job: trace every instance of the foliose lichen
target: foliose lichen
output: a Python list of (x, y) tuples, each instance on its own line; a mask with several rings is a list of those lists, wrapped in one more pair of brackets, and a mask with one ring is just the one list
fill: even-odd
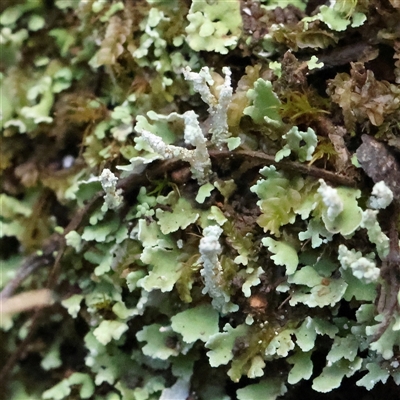
[(0, 398), (60, 400), (78, 398), (100, 400), (279, 399), (334, 395), (341, 399), (371, 391), (371, 396), (398, 397), (400, 383), (399, 354), (400, 341), (399, 204), (398, 120), (400, 115), (400, 36), (398, 28), (400, 5), (397, 0), (339, 0), (322, 3), (304, 0), (282, 1), (118, 1), (26, 0), (1, 4), (0, 27), (0, 172), (1, 338)]

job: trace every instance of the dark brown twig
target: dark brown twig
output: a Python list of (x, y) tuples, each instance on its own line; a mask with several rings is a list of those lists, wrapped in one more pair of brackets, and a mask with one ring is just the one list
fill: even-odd
[(378, 312), (385, 316), (373, 338), (373, 341), (377, 341), (384, 333), (390, 324), (393, 318), (392, 318), (398, 304), (398, 295), (400, 288), (400, 273), (399, 269), (400, 261), (399, 234), (398, 236), (397, 223), (400, 212), (400, 205), (398, 200), (395, 200), (391, 207), (393, 210), (394, 217), (390, 220), (390, 231), (389, 233), (390, 247), (388, 256), (383, 261), (381, 269), (381, 275), (384, 281), (384, 285), (382, 285), (378, 303)]
[[(44, 254), (40, 255), (36, 254), (27, 258), (23, 263), (13, 279), (7, 283), (0, 293), (0, 301), (4, 300), (11, 297), (24, 280), (42, 266), (46, 266), (52, 264), (54, 260), (53, 252), (57, 250), (56, 243), (51, 241), (49, 249), (45, 248)], [(50, 250), (49, 252), (46, 250)]]
[(351, 187), (355, 187), (358, 183), (353, 179), (343, 175), (339, 175), (333, 172), (312, 166), (297, 162), (284, 160), (279, 162), (275, 161), (275, 156), (266, 154), (262, 152), (246, 150), (240, 150), (232, 152), (227, 150), (225, 151), (210, 151), (210, 156), (213, 158), (227, 158), (232, 159), (240, 157), (248, 159), (259, 160), (259, 165), (272, 165), (277, 167), (282, 170), (295, 172), (317, 178), (321, 178), (329, 182), (340, 185)]

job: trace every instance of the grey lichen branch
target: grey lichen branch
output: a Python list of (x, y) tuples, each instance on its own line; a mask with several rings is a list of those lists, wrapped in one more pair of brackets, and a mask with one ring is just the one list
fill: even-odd
[(180, 116), (176, 115), (173, 117), (179, 117), (183, 119), (185, 123), (184, 134), (185, 143), (194, 146), (194, 149), (188, 149), (184, 147), (166, 144), (162, 139), (162, 138), (144, 129), (141, 132), (141, 136), (152, 149), (164, 159), (179, 159), (183, 161), (189, 162), (193, 177), (198, 180), (199, 184), (207, 183), (211, 170), (211, 161), (207, 150), (206, 141), (198, 122), (197, 116), (193, 111), (189, 111)]
[(192, 72), (188, 66), (183, 72), (185, 79), (192, 82), (195, 91), (199, 93), (203, 101), (209, 106), (208, 111), (211, 118), (211, 126), (210, 133), (212, 133), (211, 142), (215, 144), (218, 149), (222, 149), (227, 140), (230, 136), (227, 119), (227, 113), (228, 107), (232, 99), (233, 91), (231, 84), (231, 70), (227, 67), (223, 67), (222, 70), (225, 76), (223, 84), (218, 86), (215, 88), (218, 94), (218, 98), (212, 93), (210, 89), (215, 83), (211, 75), (208, 67), (203, 67), (199, 73)]

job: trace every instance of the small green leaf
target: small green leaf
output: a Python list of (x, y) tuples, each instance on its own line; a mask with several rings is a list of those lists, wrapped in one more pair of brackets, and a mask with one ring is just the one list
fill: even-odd
[(214, 51), (221, 54), (227, 54), (229, 49), (233, 49), (236, 45), (241, 32), (242, 20), (240, 10), (240, 2), (236, 0), (228, 2), (224, 1), (208, 2), (204, 0), (199, 0), (192, 3), (187, 18), (189, 22), (185, 29), (187, 34), (186, 39), (187, 43), (193, 50), (197, 52), (201, 50), (210, 51)]
[(148, 223), (145, 219), (139, 219), (137, 226), (138, 226), (138, 238), (142, 243), (143, 247), (148, 248), (157, 246), (161, 246), (166, 247), (166, 246), (171, 247), (169, 243), (170, 241), (168, 237), (161, 232), (160, 228), (156, 222), (152, 221)]
[(359, 339), (352, 334), (350, 334), (345, 337), (335, 337), (334, 342), (331, 349), (326, 357), (328, 362), (334, 363), (342, 359), (346, 359), (353, 362), (357, 355), (359, 344)]
[[(386, 360), (390, 360), (394, 355), (394, 349), (400, 346), (400, 338), (399, 331), (394, 329), (394, 327), (398, 321), (398, 315), (396, 311), (395, 311), (390, 323), (386, 329), (383, 334), (381, 334), (378, 340), (373, 341), (370, 345), (370, 349), (377, 352), (380, 355)], [(380, 324), (372, 326), (367, 326), (366, 331), (367, 335), (371, 336), (371, 337), (375, 336), (380, 329)], [(381, 323), (382, 314), (381, 314), (374, 318)]]
[(318, 285), (314, 286), (310, 290), (306, 288), (297, 289), (293, 294), (290, 300), (289, 299), (289, 304), (293, 306), (299, 303), (307, 304), (310, 307), (318, 307), (333, 306), (337, 303), (342, 299), (347, 287), (347, 283), (342, 279), (331, 279)]
[(197, 195), (195, 199), (197, 203), (203, 204), (206, 198), (210, 196), (213, 189), (214, 189), (214, 185), (208, 182), (200, 187)]
[(306, 161), (310, 161), (317, 144), (317, 137), (313, 129), (309, 128), (304, 132), (299, 130), (297, 126), (293, 126), (283, 137), (287, 142), (283, 148), (276, 153), (275, 160), (280, 161), (281, 159), (290, 155), (291, 151), (295, 152), (297, 154), (299, 161), (303, 162)]
[(70, 395), (71, 391), (71, 386), (78, 385), (82, 385), (79, 394), (81, 399), (85, 399), (89, 398), (93, 395), (94, 391), (94, 385), (92, 379), (89, 374), (75, 372), (70, 376), (48, 390), (43, 393), (42, 398), (45, 399), (61, 400), (66, 398)]
[(210, 225), (210, 221), (215, 221), (220, 226), (224, 225), (226, 221), (227, 223), (227, 219), (221, 209), (216, 206), (211, 206), (210, 210), (201, 213), (200, 222), (199, 221), (200, 224), (203, 229)]
[(179, 229), (184, 229), (191, 224), (195, 222), (198, 218), (200, 214), (193, 209), (189, 201), (181, 197), (178, 201), (173, 207), (173, 211), (171, 212), (165, 211), (161, 209), (156, 209), (156, 215), (158, 219), (158, 224), (160, 225), (162, 233), (166, 234), (177, 231)]
[(102, 221), (93, 226), (92, 225), (88, 225), (85, 227), (81, 236), (82, 240), (91, 241), (93, 240), (98, 242), (102, 242), (106, 241), (107, 237), (113, 233), (118, 229), (120, 223), (117, 218), (113, 218), (110, 222), (109, 220)]
[(72, 230), (65, 235), (66, 243), (67, 245), (73, 247), (77, 253), (78, 252), (82, 249), (82, 239), (78, 232)]
[(45, 399), (61, 400), (67, 397), (71, 392), (70, 384), (69, 384), (68, 380), (63, 380), (51, 388), (47, 390), (42, 394), (42, 398)]
[(234, 356), (232, 351), (236, 338), (241, 336), (245, 336), (248, 330), (248, 326), (244, 324), (238, 326), (234, 329), (229, 323), (225, 325), (222, 333), (217, 333), (209, 338), (205, 346), (210, 349), (207, 353), (211, 367), (217, 367), (220, 365), (226, 365)]
[(157, 358), (163, 360), (165, 360), (172, 356), (177, 356), (179, 353), (177, 349), (168, 345), (168, 342), (170, 339), (175, 337), (175, 333), (168, 327), (164, 327), (160, 324), (154, 324), (143, 327), (143, 329), (136, 334), (137, 340), (142, 342), (144, 341), (148, 343), (142, 348), (144, 354), (153, 358)]
[(377, 383), (381, 381), (384, 385), (389, 377), (389, 372), (386, 368), (382, 369), (376, 362), (371, 362), (366, 365), (367, 370), (369, 371), (363, 378), (356, 382), (356, 385), (365, 387), (367, 390), (371, 390), (375, 385)]
[(282, 241), (276, 241), (269, 237), (262, 239), (263, 245), (267, 247), (269, 251), (275, 254), (271, 257), (277, 265), (285, 265), (287, 275), (290, 275), (294, 273), (297, 267), (299, 262), (297, 252), (289, 243)]
[(79, 312), (81, 307), (81, 303), (84, 298), (84, 296), (79, 294), (76, 294), (62, 301), (61, 304), (67, 309), (69, 314), (74, 318), (76, 318), (78, 313)]
[(292, 329), (284, 329), (275, 336), (271, 341), (265, 351), (265, 355), (277, 355), (280, 357), (287, 357), (290, 351), (294, 349), (295, 345), (294, 341), (292, 336), (294, 332)]
[[(251, 359), (251, 364), (248, 370), (247, 374), (248, 378), (253, 379), (258, 377), (262, 377), (264, 374), (264, 369), (266, 365), (262, 357), (258, 355)], [(231, 372), (233, 368), (233, 365), (231, 369), (228, 373), (232, 380), (237, 382), (240, 378), (240, 376), (235, 377)]]
[(204, 343), (213, 335), (218, 334), (218, 326), (219, 316), (218, 312), (211, 307), (211, 305), (201, 305), (196, 307), (179, 313), (171, 318), (171, 326), (174, 331), (179, 333), (183, 336), (183, 340), (187, 343), (191, 343), (201, 339)]
[(177, 262), (178, 257), (182, 254), (177, 249), (169, 250), (158, 247), (148, 248), (148, 247), (144, 249), (141, 257), (141, 261), (154, 267), (149, 273), (149, 274), (139, 281), (139, 285), (149, 292), (155, 289), (159, 289), (163, 292), (170, 292), (181, 275), (181, 263)]
[(126, 283), (128, 288), (130, 292), (134, 291), (138, 286), (138, 281), (144, 277), (145, 276), (145, 272), (141, 270), (136, 270), (138, 271), (133, 271), (129, 273), (126, 277)]
[(51, 347), (50, 349), (44, 357), (41, 362), (40, 365), (43, 369), (47, 371), (60, 367), (62, 364), (62, 362), (60, 354), (60, 350), (58, 341), (56, 341)]
[(118, 301), (113, 305), (112, 310), (117, 317), (122, 320), (127, 319), (132, 316), (138, 314), (138, 310), (136, 308), (130, 309), (127, 308), (125, 304), (121, 301)]
[(358, 358), (352, 362), (350, 362), (347, 360), (342, 360), (338, 362), (333, 364), (329, 363), (323, 370), (320, 376), (314, 379), (312, 387), (316, 392), (326, 393), (331, 391), (334, 389), (339, 387), (344, 377), (345, 376), (350, 377), (361, 368), (362, 362), (362, 358)]
[(299, 285), (304, 285), (309, 287), (313, 287), (320, 284), (323, 278), (313, 267), (309, 266), (304, 266), (292, 275), (288, 277), (288, 283)]
[(112, 340), (118, 340), (122, 336), (124, 332), (128, 330), (128, 325), (124, 322), (113, 320), (103, 320), (99, 325), (93, 332), (94, 335), (99, 342), (104, 345), (108, 344)]
[(296, 334), (296, 344), (300, 347), (303, 352), (307, 352), (314, 348), (315, 342), (316, 336), (317, 338), (317, 333), (313, 319), (310, 317), (306, 317), (306, 318), (300, 327), (296, 331), (295, 336)]
[(227, 139), (226, 140), (226, 141), (229, 151), (233, 151), (234, 150), (241, 145), (241, 138), (239, 137), (232, 137)]
[(311, 360), (312, 351), (307, 352), (297, 351), (293, 356), (289, 357), (287, 361), (291, 364), (293, 364), (293, 368), (290, 371), (288, 377), (288, 383), (293, 385), (297, 383), (303, 379), (307, 380), (311, 377), (313, 370), (313, 364)]
[(324, 65), (323, 61), (318, 63), (318, 59), (314, 54), (309, 61), (308, 60), (307, 65), (309, 70), (322, 68)]
[(325, 5), (321, 5), (320, 10), (321, 20), (327, 24), (332, 30), (339, 31), (344, 31), (350, 23), (349, 19), (342, 16), (338, 11), (333, 8), (329, 7)]
[(271, 379), (261, 381), (260, 383), (254, 384), (249, 385), (241, 389), (237, 389), (237, 399), (240, 400), (276, 400), (280, 396), (284, 395), (287, 391), (286, 386), (277, 378), (269, 378)]
[[(264, 273), (264, 271), (262, 267), (258, 267), (251, 272), (249, 271), (246, 277), (246, 279), (242, 286), (242, 291), (246, 298), (251, 296), (251, 287), (255, 286), (261, 283), (261, 281), (259, 277)], [(237, 259), (235, 259), (236, 264), (237, 263)], [(251, 271), (252, 268), (247, 269)]]
[(254, 89), (248, 89), (247, 97), (253, 101), (253, 105), (245, 108), (243, 113), (250, 116), (256, 124), (264, 124), (265, 122), (264, 116), (282, 125), (282, 121), (278, 110), (281, 103), (272, 89), (272, 83), (261, 78), (259, 78), (254, 85)]
[(94, 392), (94, 385), (92, 380), (89, 374), (74, 372), (68, 379), (69, 383), (72, 385), (82, 385), (80, 390), (79, 392), (80, 398), (85, 399), (86, 399), (92, 396)]
[(14, 197), (6, 195), (3, 192), (0, 196), (0, 215), (5, 218), (14, 218), (19, 215), (27, 217), (32, 214), (32, 209), (31, 205), (25, 202), (18, 200)]

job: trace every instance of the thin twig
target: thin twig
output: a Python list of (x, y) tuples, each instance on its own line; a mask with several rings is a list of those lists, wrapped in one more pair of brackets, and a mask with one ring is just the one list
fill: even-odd
[(57, 249), (54, 249), (51, 253), (47, 254), (40, 255), (35, 255), (27, 258), (23, 263), (12, 280), (9, 281), (0, 293), (0, 302), (12, 296), (17, 289), (22, 283), (24, 280), (38, 269), (43, 266), (50, 265), (54, 260), (54, 256), (51, 254)]
[[(389, 326), (393, 319), (393, 315), (398, 305), (398, 295), (400, 288), (400, 279), (399, 270), (400, 258), (399, 237), (397, 227), (398, 218), (400, 214), (400, 207), (399, 200), (395, 200), (391, 207), (393, 210), (393, 217), (390, 221), (390, 228), (389, 233), (390, 247), (388, 256), (383, 261), (381, 269), (381, 276), (384, 280), (386, 284), (381, 286), (381, 294), (378, 303), (378, 311), (385, 316), (373, 338), (372, 342), (379, 340)], [(383, 305), (383, 309), (379, 308)]]
[(234, 152), (226, 151), (210, 151), (210, 156), (214, 158), (228, 158), (233, 159), (239, 157), (244, 157), (248, 159), (259, 160), (259, 165), (272, 165), (286, 171), (290, 171), (323, 179), (338, 185), (353, 187), (357, 186), (357, 182), (346, 176), (337, 174), (330, 171), (301, 163), (293, 161), (283, 160), (279, 162), (275, 161), (275, 156), (267, 154), (262, 152), (245, 150), (232, 151)]

